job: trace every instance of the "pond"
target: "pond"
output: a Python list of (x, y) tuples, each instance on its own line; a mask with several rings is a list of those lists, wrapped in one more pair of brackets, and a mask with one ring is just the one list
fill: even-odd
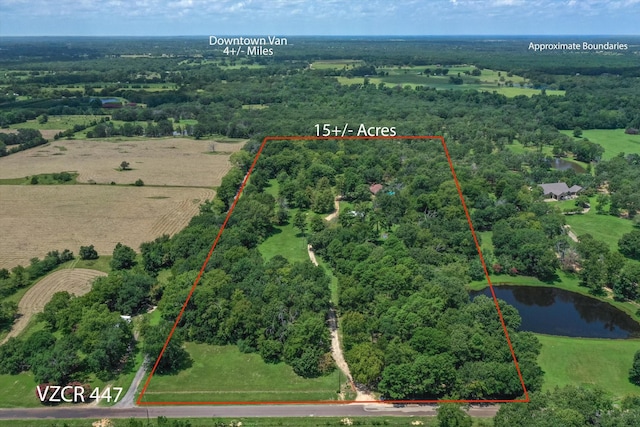
[[(640, 338), (640, 325), (627, 314), (607, 303), (593, 298), (572, 292), (552, 287), (512, 286), (493, 286), (497, 297), (505, 301), (516, 308), (519, 312), (522, 318), (521, 330), (539, 333), (572, 337), (599, 338)], [(469, 294), (473, 297), (482, 294), (492, 297), (488, 287), (481, 291), (474, 291)]]
[(562, 171), (572, 169), (577, 173), (585, 173), (586, 169), (577, 163), (560, 158), (555, 157), (551, 161), (551, 167), (556, 170), (560, 170)]

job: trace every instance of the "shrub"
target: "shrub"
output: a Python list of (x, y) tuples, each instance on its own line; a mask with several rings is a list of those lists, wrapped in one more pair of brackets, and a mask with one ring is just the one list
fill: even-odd
[(90, 246), (81, 246), (79, 252), (80, 258), (83, 260), (91, 260), (98, 259), (98, 254), (93, 245), (88, 245)]

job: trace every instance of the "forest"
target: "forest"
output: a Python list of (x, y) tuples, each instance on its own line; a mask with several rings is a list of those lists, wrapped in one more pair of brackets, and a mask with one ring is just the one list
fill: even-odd
[[(584, 289), (597, 296), (612, 292), (617, 301), (637, 301), (639, 277), (640, 156), (633, 151), (605, 157), (606, 148), (581, 135), (582, 130), (640, 128), (640, 68), (629, 54), (617, 57), (545, 55), (532, 67), (514, 39), (488, 51), (472, 41), (431, 40), (389, 51), (390, 41), (382, 41), (372, 50), (363, 50), (360, 41), (331, 40), (344, 57), (362, 62), (351, 70), (311, 68), (313, 61), (337, 59), (313, 39), (303, 39), (283, 57), (232, 61), (188, 43), (163, 45), (166, 51), (152, 50), (153, 41), (85, 43), (32, 46), (21, 40), (6, 41), (7, 53), (1, 61), (0, 126), (17, 131), (0, 135), (0, 155), (6, 156), (47, 142), (33, 122), (42, 117), (85, 115), (92, 118), (55, 135), (55, 139), (99, 139), (109, 144), (113, 138), (223, 137), (248, 139), (244, 149), (230, 156), (234, 166), (216, 190), (216, 199), (205, 202), (185, 230), (132, 248), (120, 245), (112, 253), (109, 276), (97, 279), (88, 295), (56, 294), (38, 317), (45, 327), (25, 338), (12, 338), (0, 348), (0, 374), (31, 371), (38, 383), (84, 382), (91, 374), (107, 381), (129, 366), (137, 345), (133, 326), (120, 317), (141, 315), (156, 305), (161, 321), (141, 325), (141, 352), (155, 361), (230, 207), (238, 201), (158, 367), (158, 374), (175, 374), (193, 364), (183, 342), (238, 346), (239, 351), (259, 354), (266, 363), (287, 363), (300, 377), (319, 377), (334, 370), (327, 319), (331, 307), (339, 314), (343, 350), (355, 382), (386, 399), (515, 399), (524, 393), (493, 300), (483, 297), (469, 298), (467, 286), (486, 277), (444, 152), (439, 142), (411, 138), (417, 135), (441, 135), (445, 139), (475, 230), (491, 237), (491, 248), (482, 251), (489, 272), (555, 283), (563, 272), (575, 273)], [(366, 80), (386, 66), (438, 67), (461, 64), (523, 76), (540, 94), (508, 96), (499, 93), (452, 87), (373, 84)], [(568, 207), (545, 201), (539, 184), (552, 182), (583, 187), (577, 210), (590, 206), (601, 216), (625, 220), (634, 227), (612, 245), (587, 233), (572, 241), (566, 233)], [(241, 196), (237, 193), (265, 136), (312, 135), (316, 123), (360, 123), (395, 127), (404, 140), (371, 140), (273, 141), (266, 146)], [(520, 330), (521, 318), (517, 310), (501, 300), (500, 307), (527, 390), (549, 406), (553, 399), (542, 392), (544, 374), (537, 361), (542, 346), (534, 334)], [(259, 246), (291, 222), (337, 278), (337, 301), (331, 301), (330, 277), (324, 269), (278, 256), (266, 259)], [(0, 293), (8, 297), (74, 256), (68, 251), (33, 260), (31, 266), (0, 270)], [(17, 307), (3, 301), (0, 307), (0, 328), (9, 326)], [(555, 156), (585, 165), (585, 172), (551, 167)], [(530, 410), (513, 406), (497, 418), (508, 420)], [(345, 204), (335, 221), (321, 219), (334, 210), (334, 199)], [(121, 108), (104, 108), (101, 101), (108, 97), (122, 102)], [(344, 84), (347, 73), (365, 78), (362, 83)], [(148, 47), (154, 54), (139, 58), (127, 57)], [(545, 89), (566, 91), (564, 96), (546, 94)], [(441, 49), (462, 44), (468, 50)]]

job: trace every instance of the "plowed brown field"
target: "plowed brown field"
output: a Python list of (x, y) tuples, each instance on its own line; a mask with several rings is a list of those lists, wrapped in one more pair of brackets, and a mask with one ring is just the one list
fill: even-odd
[(0, 344), (2, 344), (10, 338), (18, 335), (25, 329), (33, 315), (42, 311), (46, 304), (56, 292), (66, 291), (77, 296), (83, 295), (90, 291), (93, 280), (97, 277), (107, 275), (104, 273), (96, 270), (84, 269), (66, 269), (54, 272), (48, 275), (31, 287), (25, 294), (20, 301), (18, 307), (18, 312), (20, 316), (13, 326), (11, 330)]
[[(186, 226), (199, 209), (199, 204), (216, 196), (212, 188), (219, 185), (231, 166), (229, 159), (230, 153), (241, 149), (244, 142), (233, 143), (208, 140), (199, 141), (182, 138), (162, 138), (150, 140), (136, 139), (118, 142), (103, 140), (62, 140), (0, 158), (0, 179), (18, 178), (40, 174), (66, 171), (79, 173), (78, 183), (116, 184), (131, 184), (140, 178), (145, 183), (143, 187), (100, 185), (0, 185), (0, 268), (11, 268), (19, 264), (27, 265), (32, 257), (44, 257), (48, 251), (68, 249), (77, 254), (81, 245), (94, 245), (100, 255), (111, 254), (118, 241), (138, 251), (140, 244), (165, 234), (173, 235)], [(122, 160), (128, 162), (131, 170), (119, 171)]]
[(202, 188), (146, 187), (131, 187), (91, 185), (39, 186), (16, 185), (0, 185), (0, 234), (2, 242), (0, 246), (0, 268), (11, 268), (19, 264), (27, 265), (32, 257), (43, 257), (50, 250), (71, 249), (77, 256), (80, 246), (93, 244), (100, 255), (111, 254), (118, 241), (139, 251), (140, 243), (152, 240), (164, 234), (172, 235), (185, 227), (193, 216), (198, 213), (200, 204), (216, 195), (214, 190)]
[[(243, 143), (226, 143), (210, 141), (199, 141), (182, 138), (138, 140), (115, 142), (100, 140), (67, 140), (53, 141), (48, 145), (35, 148), (0, 158), (0, 179), (17, 178), (40, 174), (66, 171), (79, 173), (78, 182), (83, 183), (94, 182), (100, 184), (132, 184), (139, 178), (147, 185), (185, 186), (189, 187), (202, 186), (209, 187), (218, 186), (230, 167), (229, 154), (221, 154), (241, 150)], [(119, 168), (122, 161), (128, 162), (132, 170), (120, 171)], [(218, 154), (209, 154), (213, 143)]]

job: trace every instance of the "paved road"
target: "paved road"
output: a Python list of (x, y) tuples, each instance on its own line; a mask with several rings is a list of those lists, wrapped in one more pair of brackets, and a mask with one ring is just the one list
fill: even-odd
[(135, 405), (136, 393), (139, 386), (146, 372), (146, 368), (149, 361), (146, 356), (143, 362), (137, 372), (132, 382), (132, 383), (124, 397), (113, 407), (116, 408), (133, 408)]
[[(129, 408), (73, 407), (59, 408), (0, 409), (0, 419), (70, 419), (74, 418), (87, 419), (110, 418), (156, 418), (161, 415), (170, 418), (182, 418), (187, 417), (200, 418), (221, 417), (228, 418), (251, 417), (307, 417), (314, 416), (318, 417), (367, 416), (436, 416), (435, 406), (408, 406), (396, 408), (391, 405), (369, 404), (325, 404), (323, 405), (249, 405), (227, 406), (166, 406), (162, 407), (152, 406)], [(471, 416), (478, 417), (493, 417), (499, 408), (497, 405), (486, 407), (474, 407), (468, 411)]]

